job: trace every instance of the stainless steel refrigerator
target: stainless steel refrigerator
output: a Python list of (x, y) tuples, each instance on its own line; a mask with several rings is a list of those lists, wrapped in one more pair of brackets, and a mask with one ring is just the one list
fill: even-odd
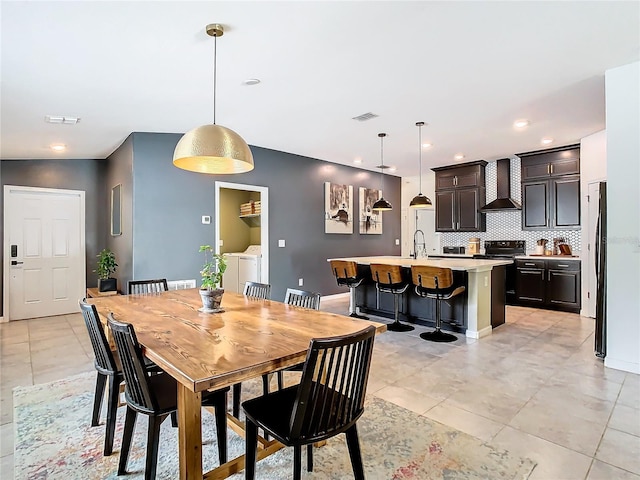
[(595, 338), (595, 355), (603, 359), (606, 355), (606, 338), (607, 332), (606, 323), (606, 246), (607, 230), (606, 207), (606, 182), (600, 182), (599, 187), (598, 216), (596, 230), (595, 255), (596, 289), (596, 315)]

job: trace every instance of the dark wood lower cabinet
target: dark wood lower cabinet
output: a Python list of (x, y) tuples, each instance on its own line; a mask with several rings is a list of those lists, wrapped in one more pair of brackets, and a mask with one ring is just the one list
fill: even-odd
[[(435, 300), (420, 297), (414, 292), (414, 287), (411, 283), (410, 268), (403, 269), (405, 280), (410, 284), (404, 294), (399, 297), (399, 321), (433, 327), (435, 323)], [(362, 312), (369, 313), (392, 319), (394, 314), (394, 295), (389, 293), (379, 293), (371, 277), (369, 267), (365, 266), (368, 271), (364, 275), (366, 279), (357, 290), (357, 305)], [(460, 333), (466, 332), (467, 322), (467, 291), (459, 295), (447, 302), (442, 300), (441, 307), (442, 329)], [(461, 271), (454, 271), (454, 281), (468, 286), (468, 279), (467, 272)], [(504, 302), (502, 308), (504, 312)]]
[(581, 265), (579, 260), (560, 260), (552, 259), (539, 260), (516, 260), (517, 273), (516, 278), (516, 296), (518, 303), (522, 305), (563, 310), (579, 313), (581, 305)]

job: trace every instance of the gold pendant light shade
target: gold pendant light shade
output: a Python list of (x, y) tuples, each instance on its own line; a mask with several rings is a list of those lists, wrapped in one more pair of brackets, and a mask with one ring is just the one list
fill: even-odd
[(217, 38), (224, 34), (224, 27), (219, 24), (208, 24), (205, 30), (208, 36), (214, 37), (213, 101), (213, 123), (195, 128), (184, 134), (178, 142), (174, 151), (173, 160), (174, 166), (186, 170), (200, 173), (213, 174), (229, 174), (244, 173), (254, 169), (254, 163), (252, 153), (249, 147), (242, 137), (232, 130), (216, 124), (217, 44)]
[(176, 146), (173, 158), (173, 164), (179, 168), (200, 173), (213, 174), (225, 174), (244, 173), (254, 169), (254, 163), (252, 154), (248, 145), (235, 131), (219, 125), (211, 124), (195, 128), (185, 133)]

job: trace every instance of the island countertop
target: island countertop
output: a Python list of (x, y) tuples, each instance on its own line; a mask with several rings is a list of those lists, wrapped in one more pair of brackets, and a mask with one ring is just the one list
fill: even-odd
[(369, 265), (373, 263), (396, 265), (409, 268), (413, 265), (428, 266), (443, 268), (448, 268), (452, 270), (471, 271), (484, 271), (489, 270), (495, 266), (508, 265), (513, 263), (513, 260), (507, 259), (484, 259), (462, 258), (418, 258), (395, 256), (367, 256), (363, 257), (353, 257), (328, 259), (328, 261), (334, 260), (353, 261), (362, 265)]

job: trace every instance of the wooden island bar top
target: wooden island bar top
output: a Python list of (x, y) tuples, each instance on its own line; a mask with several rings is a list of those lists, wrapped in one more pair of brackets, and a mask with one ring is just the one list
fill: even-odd
[[(467, 337), (478, 338), (491, 334), (492, 328), (504, 322), (504, 268), (499, 268), (514, 262), (509, 259), (438, 258), (417, 258), (394, 256), (365, 256), (361, 257), (332, 258), (327, 261), (335, 260), (354, 261), (359, 265), (359, 269), (367, 274), (369, 265), (373, 263), (396, 265), (409, 269), (414, 265), (423, 265), (444, 268), (449, 268), (455, 272), (464, 272), (466, 279), (466, 302), (464, 306), (464, 332)], [(376, 309), (367, 300), (373, 283), (371, 279), (358, 287), (364, 299), (363, 309), (375, 313)], [(413, 288), (409, 288), (405, 294), (413, 304), (426, 304), (426, 300), (414, 298)], [(380, 298), (376, 296), (376, 304)], [(492, 282), (492, 272), (495, 277)], [(407, 319), (413, 319), (408, 314)], [(407, 279), (410, 283), (410, 274)]]

